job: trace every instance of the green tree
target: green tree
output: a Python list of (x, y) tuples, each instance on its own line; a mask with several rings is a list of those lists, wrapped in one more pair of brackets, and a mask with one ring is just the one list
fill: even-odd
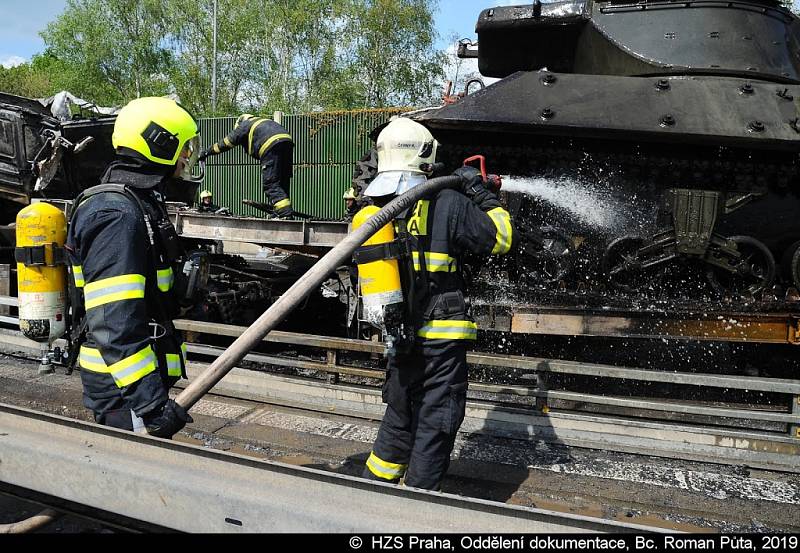
[(170, 83), (183, 104), (195, 113), (206, 115), (224, 115), (238, 112), (237, 100), (245, 83), (248, 79), (249, 67), (247, 44), (252, 40), (251, 21), (254, 15), (252, 3), (247, 0), (218, 0), (217, 13), (217, 102), (215, 111), (212, 106), (213, 24), (213, 0), (170, 0), (167, 4), (166, 13), (171, 20), (177, 22), (171, 44), (174, 62), (171, 66), (168, 73)]
[(367, 0), (363, 2), (365, 8), (363, 17), (356, 18), (353, 33), (355, 45), (355, 62), (359, 68), (361, 91), (363, 98), (363, 107), (410, 106), (430, 103), (437, 95), (437, 83), (441, 82), (443, 75), (444, 56), (434, 48), (436, 33), (433, 20), (436, 4), (434, 0)]
[(263, 113), (279, 110), (290, 112), (425, 104), (438, 94), (434, 90), (441, 78), (443, 57), (433, 46), (436, 37), (433, 22), (436, 0), (217, 0), (217, 108), (212, 107), (211, 80), (213, 60), (212, 20), (213, 0), (67, 0), (66, 10), (41, 33), (49, 50), (39, 62), (48, 80), (40, 88), (59, 86), (100, 105), (120, 105), (137, 96), (175, 93), (195, 115), (223, 115), (245, 111)]
[(38, 72), (29, 63), (24, 63), (11, 68), (7, 68), (0, 66), (0, 91), (7, 93), (26, 97), (37, 98), (49, 96), (52, 88), (51, 82), (48, 75)]
[(165, 13), (166, 4), (161, 0), (68, 0), (65, 10), (56, 20), (48, 25), (42, 36), (51, 54), (81, 74), (83, 84), (76, 82), (77, 88), (71, 91), (99, 103), (121, 104), (133, 98), (145, 95), (164, 94), (170, 91), (167, 76), (172, 63), (172, 52), (166, 47), (172, 31)]

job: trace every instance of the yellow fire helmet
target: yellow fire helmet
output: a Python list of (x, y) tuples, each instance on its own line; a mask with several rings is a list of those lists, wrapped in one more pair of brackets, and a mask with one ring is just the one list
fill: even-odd
[(208, 190), (205, 190), (201, 191), (199, 196), (201, 200), (207, 197), (213, 197), (212, 192)]
[(143, 97), (132, 101), (122, 108), (117, 116), (112, 137), (113, 148), (125, 147), (137, 152), (152, 162), (160, 165), (175, 166), (184, 147), (189, 147), (192, 158), (197, 156), (199, 148), (199, 131), (198, 124), (189, 112), (173, 100), (163, 97)]
[(235, 124), (235, 128), (238, 128), (241, 123), (249, 119), (255, 118), (257, 116), (250, 114), (246, 113), (239, 116)]

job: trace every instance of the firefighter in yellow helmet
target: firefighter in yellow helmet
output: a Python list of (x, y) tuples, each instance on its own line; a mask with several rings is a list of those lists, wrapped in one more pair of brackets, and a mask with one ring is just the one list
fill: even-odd
[[(403, 478), (407, 486), (438, 490), (449, 465), (456, 434), (464, 418), (467, 387), (466, 345), (477, 337), (477, 326), (469, 314), (465, 279), (462, 272), (465, 254), (504, 255), (511, 251), (514, 234), (509, 215), (493, 192), (486, 187), (481, 173), (472, 167), (461, 167), (454, 172), (463, 180), (458, 190), (447, 189), (420, 200), (408, 212), (395, 219), (395, 230), (401, 240), (408, 240), (411, 253), (408, 278), (402, 279), (403, 296), (409, 308), (409, 321), (415, 332), (413, 343), (406, 351), (390, 352), (383, 394), (386, 409), (377, 437), (363, 473), (365, 478), (394, 483)], [(426, 181), (435, 160), (437, 143), (425, 127), (409, 118), (398, 118), (388, 124), (377, 138), (378, 173), (365, 192), (378, 206)]]
[(344, 193), (342, 197), (345, 203), (345, 212), (343, 220), (347, 221), (351, 220), (354, 215), (358, 210), (357, 197), (351, 187), (347, 189)]
[(68, 232), (67, 246), (74, 282), (73, 307), (76, 332), (73, 337), (80, 346), (77, 360), (81, 370), (85, 406), (92, 410), (97, 423), (169, 438), (191, 420), (188, 414), (168, 396), (168, 388), (185, 375), (185, 347), (181, 336), (171, 321), (178, 314), (179, 296), (187, 298), (188, 290), (176, 290), (183, 281), (176, 267), (182, 267), (186, 256), (167, 215), (164, 201), (166, 189), (184, 190), (191, 199), (200, 182), (191, 176), (191, 167), (198, 155), (199, 132), (197, 123), (190, 113), (172, 99), (147, 97), (131, 101), (118, 113), (112, 137), (117, 156), (106, 170), (100, 185), (89, 189), (78, 196)]
[(200, 201), (198, 208), (199, 212), (208, 212), (213, 213), (217, 211), (220, 207), (213, 203), (213, 195), (211, 191), (207, 190), (202, 190), (199, 195)]
[(289, 195), (289, 187), (292, 174), (292, 159), (293, 143), (292, 138), (286, 129), (275, 121), (250, 114), (243, 114), (238, 117), (234, 129), (220, 142), (214, 144), (200, 154), (201, 161), (210, 156), (217, 155), (238, 146), (242, 146), (249, 155), (259, 161), (262, 169), (262, 186), (276, 215), (282, 218), (291, 217), (294, 213)]

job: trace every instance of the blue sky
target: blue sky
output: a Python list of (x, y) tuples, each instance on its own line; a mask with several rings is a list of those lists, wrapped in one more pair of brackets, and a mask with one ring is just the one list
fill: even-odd
[[(44, 46), (38, 33), (64, 9), (67, 0), (0, 0), (0, 65), (9, 65), (30, 60), (32, 55), (42, 51)], [(440, 37), (439, 46), (444, 49), (447, 45), (446, 41), (453, 33), (460, 38), (465, 37), (475, 38), (474, 25), (481, 10), (492, 6), (515, 4), (526, 4), (526, 0), (439, 0), (437, 27)], [(800, 8), (800, 0), (793, 0), (795, 9)]]
[[(38, 33), (64, 9), (67, 0), (0, 0), (0, 65), (7, 65), (30, 60), (31, 55), (43, 51), (44, 45)], [(454, 33), (460, 37), (474, 37), (474, 26), (481, 9), (498, 5), (515, 3), (524, 4), (524, 0), (518, 2), (483, 0), (439, 0), (438, 26), (441, 47), (446, 46), (444, 40)]]

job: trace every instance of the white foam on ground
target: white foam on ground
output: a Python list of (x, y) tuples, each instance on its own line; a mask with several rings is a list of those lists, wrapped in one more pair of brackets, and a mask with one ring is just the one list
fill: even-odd
[[(531, 469), (635, 483), (660, 487), (686, 490), (717, 499), (733, 497), (747, 500), (764, 501), (800, 506), (800, 484), (716, 473), (707, 471), (687, 470), (675, 467), (600, 458), (582, 451), (573, 453), (568, 462), (547, 461), (548, 456), (552, 458), (551, 448), (542, 442), (511, 446), (493, 444), (488, 446), (460, 435), (456, 442), (453, 457), (516, 466), (523, 466)], [(339, 422), (334, 420), (310, 416), (273, 412), (264, 408), (248, 415), (239, 422), (250, 424), (256, 424), (331, 438), (372, 444), (377, 436), (377, 428), (373, 426)]]

